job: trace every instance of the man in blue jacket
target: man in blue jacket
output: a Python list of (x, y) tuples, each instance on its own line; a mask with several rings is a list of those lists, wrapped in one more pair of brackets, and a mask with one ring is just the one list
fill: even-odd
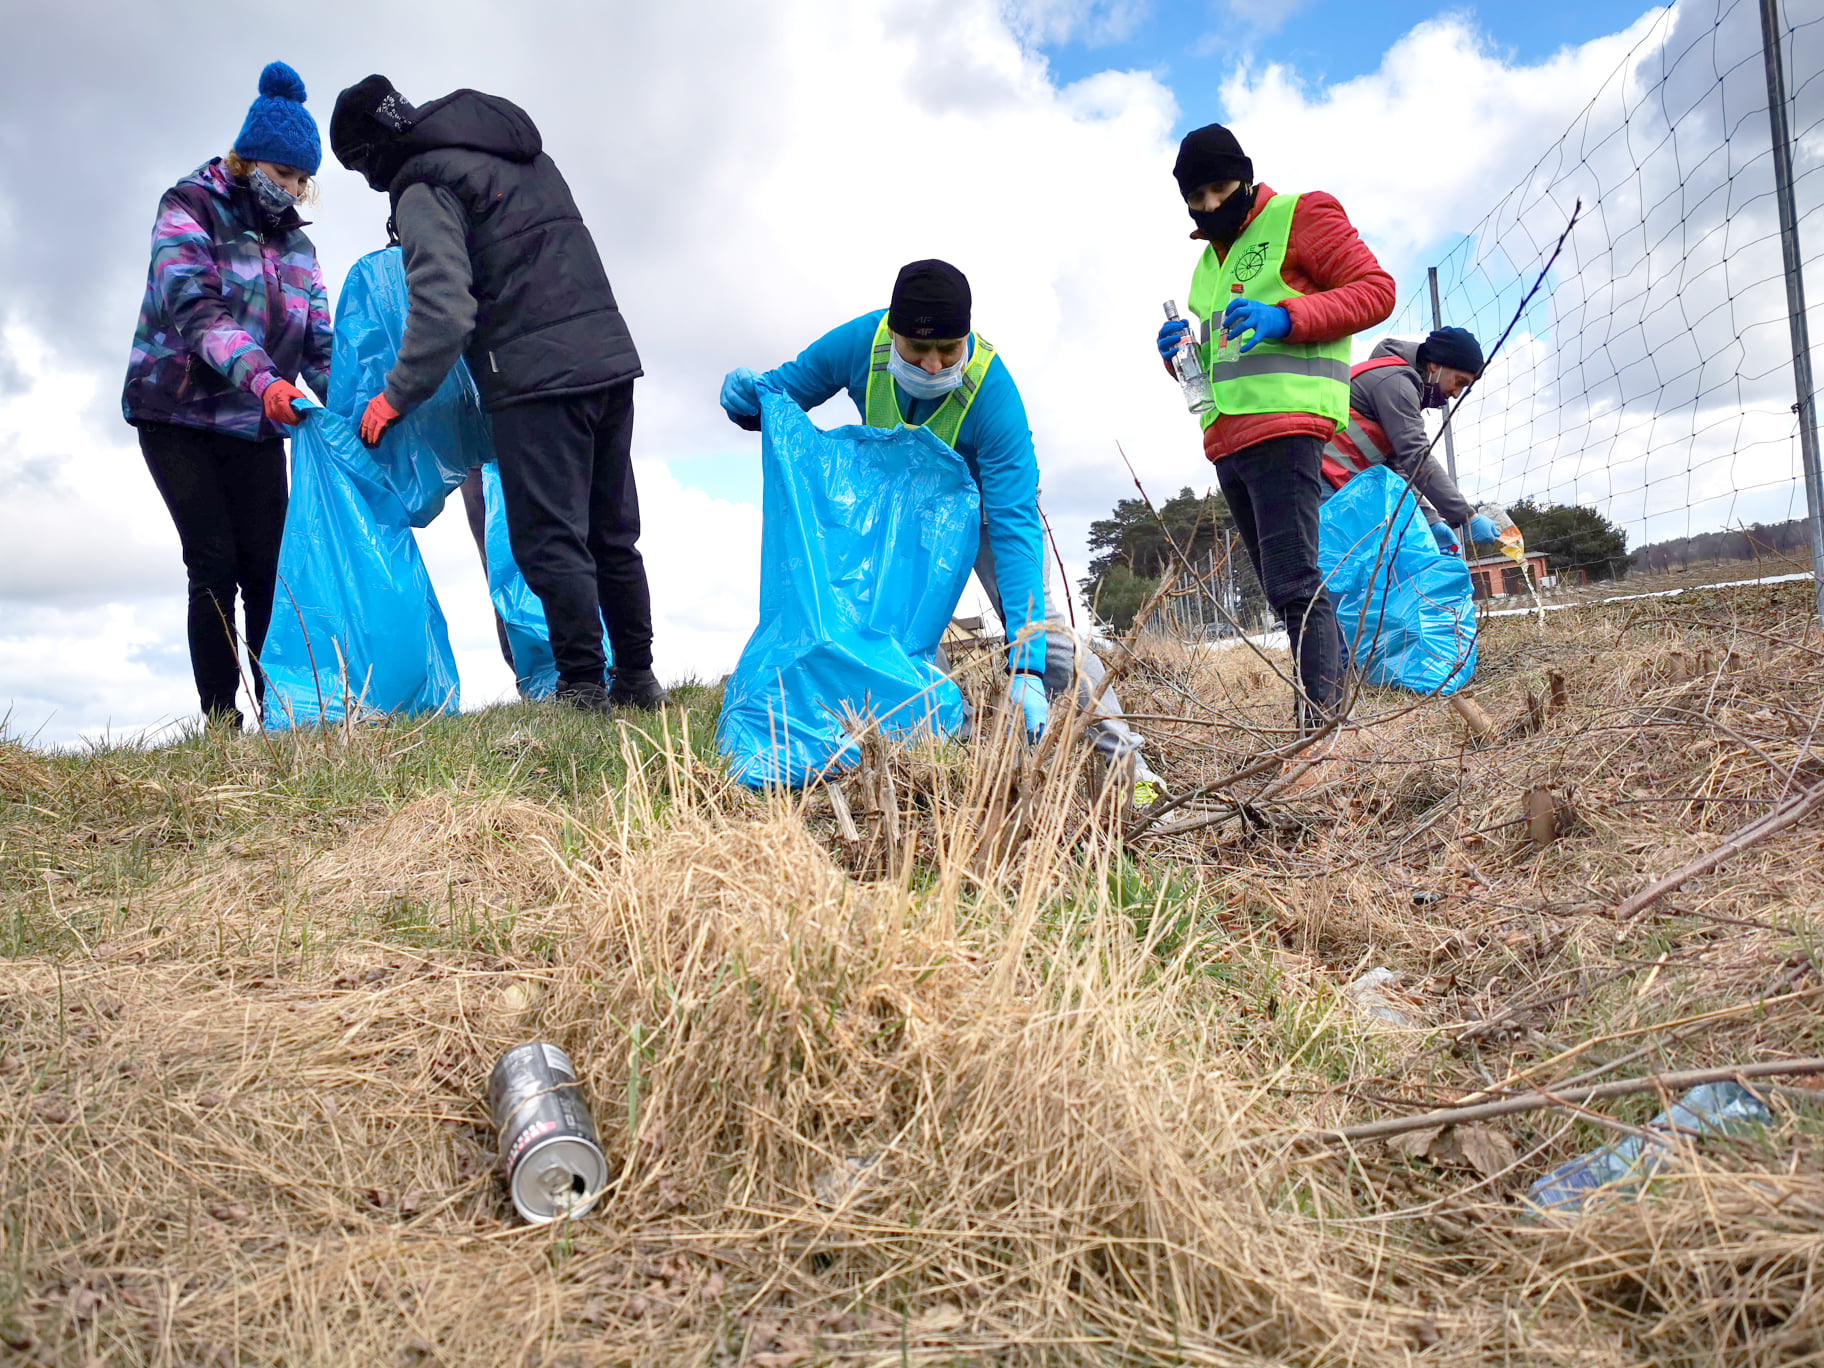
[[(1038, 466), (1022, 400), (1008, 369), (993, 346), (971, 331), (971, 291), (962, 271), (943, 261), (923, 259), (901, 268), (887, 309), (865, 313), (820, 337), (795, 358), (767, 374), (807, 411), (845, 389), (869, 427), (924, 426), (961, 456), (980, 489), (983, 530), (975, 573), (1005, 628), (1009, 651), (1009, 693), (1034, 738), (1044, 732), (1050, 700), (1075, 688), (1078, 705), (1097, 714), (1089, 729), (1093, 743), (1118, 784), (1133, 785), (1136, 801), (1146, 803), (1157, 793), (1156, 780), (1139, 754), (1142, 740), (1123, 720), (1112, 688), (1093, 699), (1106, 671), (1096, 654), (1078, 643), (1049, 595), (1038, 496)], [(731, 420), (751, 431), (760, 426), (755, 372), (741, 367), (724, 378), (720, 399)]]

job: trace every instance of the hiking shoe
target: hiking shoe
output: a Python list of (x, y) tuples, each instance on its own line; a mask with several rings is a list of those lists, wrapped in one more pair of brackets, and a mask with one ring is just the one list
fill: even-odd
[(611, 706), (609, 692), (601, 683), (592, 682), (580, 684), (560, 684), (554, 696), (557, 703), (585, 713), (603, 713), (609, 711)]
[(1131, 797), (1132, 807), (1143, 813), (1162, 800), (1164, 795), (1159, 785), (1151, 780), (1144, 780), (1135, 784)]
[(636, 669), (616, 667), (612, 672), (613, 682), (606, 695), (609, 706), (653, 710), (670, 704), (670, 697), (650, 668)]

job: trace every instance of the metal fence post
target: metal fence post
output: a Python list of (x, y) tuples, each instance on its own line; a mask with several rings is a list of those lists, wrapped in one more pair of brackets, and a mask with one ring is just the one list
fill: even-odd
[(1817, 614), (1824, 623), (1824, 475), (1821, 471), (1816, 412), (1791, 161), (1791, 141), (1779, 33), (1778, 0), (1759, 0), (1769, 104), (1770, 131), (1797, 401), (1792, 408), (1798, 418), (1802, 465), (1805, 482)]
[[(1442, 428), (1448, 473), (1452, 484), (1457, 485), (1457, 468), (1454, 438), (1450, 423), (1450, 408), (1447, 404), (1443, 411)], [(1443, 328), (1437, 267), (1428, 267), (1428, 275), (1434, 330)], [(1465, 565), (1474, 565), (1473, 548), (1467, 525), (1457, 529), (1460, 545), (1460, 552)]]
[[(1454, 485), (1457, 481), (1457, 467), (1454, 440), (1449, 421), (1449, 410), (1447, 406), (1444, 412), (1443, 433), (1448, 473)], [(1437, 267), (1428, 267), (1428, 275), (1434, 331), (1444, 327), (1442, 319)]]

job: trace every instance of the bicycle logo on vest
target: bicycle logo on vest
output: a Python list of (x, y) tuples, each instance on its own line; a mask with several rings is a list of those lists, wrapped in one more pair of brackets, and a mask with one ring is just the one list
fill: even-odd
[(1269, 245), (1265, 243), (1257, 243), (1247, 248), (1237, 261), (1233, 274), (1235, 280), (1244, 282), (1253, 279), (1264, 267), (1269, 250)]

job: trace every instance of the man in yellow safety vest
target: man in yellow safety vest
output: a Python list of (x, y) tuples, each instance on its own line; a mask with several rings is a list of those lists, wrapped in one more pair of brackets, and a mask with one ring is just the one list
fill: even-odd
[(1203, 247), (1187, 298), (1192, 320), (1171, 320), (1158, 333), (1158, 348), (1168, 364), (1181, 347), (1195, 347), (1213, 401), (1202, 415), (1204, 449), (1271, 608), (1283, 618), (1299, 675), (1298, 717), (1306, 725), (1322, 724), (1342, 700), (1342, 641), (1317, 563), (1318, 512), (1326, 487), (1321, 471), (1324, 446), (1348, 414), (1350, 336), (1389, 317), (1395, 302), (1395, 284), (1365, 246), (1337, 200), (1327, 193), (1279, 194), (1255, 180), (1251, 162), (1229, 128), (1214, 124), (1193, 131), (1182, 140), (1173, 175)]

